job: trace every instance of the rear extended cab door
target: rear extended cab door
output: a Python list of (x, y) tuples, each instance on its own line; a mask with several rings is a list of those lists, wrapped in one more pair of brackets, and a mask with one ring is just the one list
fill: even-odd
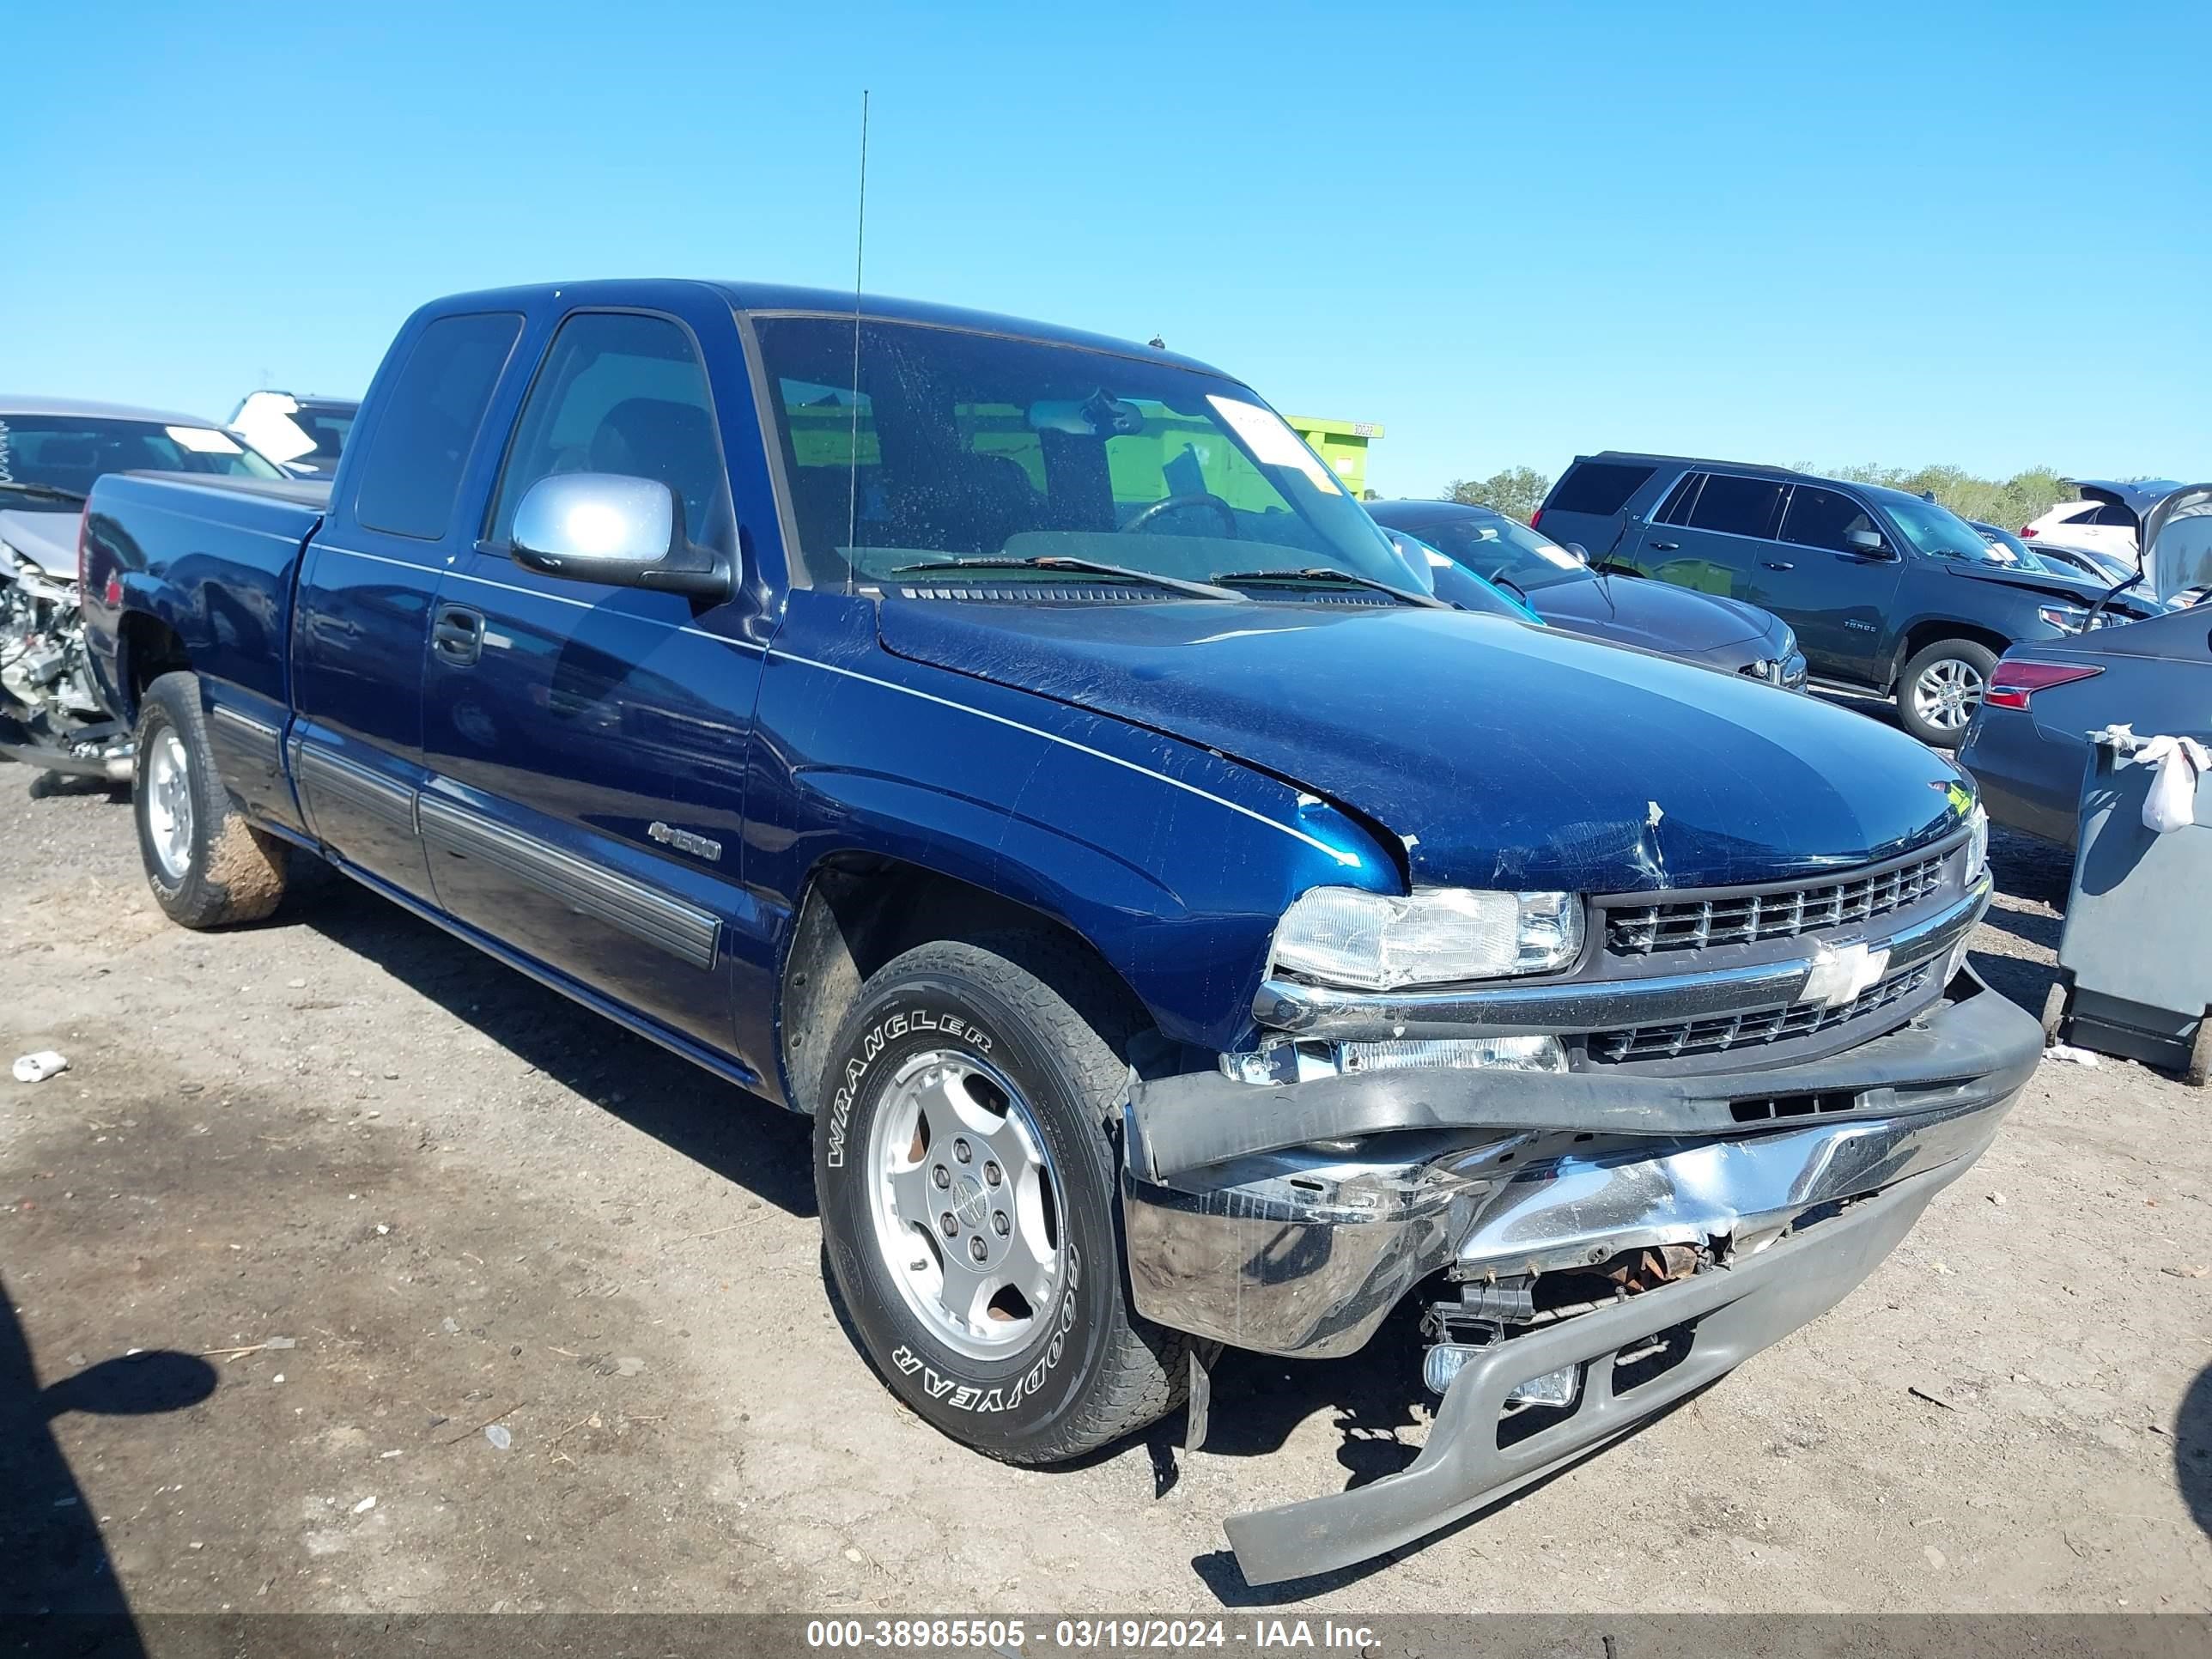
[[(1713, 469), (1686, 471), (1668, 492), (1647, 520), (1632, 526), (1632, 546), (1622, 559), (1655, 579), (1693, 590), (1753, 602), (1761, 555), (1779, 520), (1784, 486), (1771, 481)], [(1796, 619), (1785, 610), (1768, 606), (1794, 625)]]
[(434, 901), (416, 816), (423, 775), (422, 741), (422, 685), (432, 601), (443, 569), (475, 535), (474, 520), (461, 509), (473, 474), (481, 471), (488, 412), (524, 329), (520, 310), (489, 309), (415, 316), (393, 343), (363, 404), (365, 422), (342, 459), (325, 526), (309, 541), (300, 570), (291, 647), (294, 720), (287, 754), (311, 832), (346, 864), (420, 901)]
[[(732, 1022), (734, 951), (760, 925), (741, 882), (747, 748), (772, 616), (759, 556), (781, 545), (750, 378), (734, 313), (719, 292), (684, 283), (579, 288), (533, 306), (511, 399), (503, 393), (485, 474), (436, 588), (424, 691), (422, 831), (438, 901), (456, 919), (660, 1024), (729, 1054), (738, 1045)], [(669, 483), (684, 503), (686, 534), (728, 552), (740, 573), (738, 594), (722, 604), (549, 574), (515, 562), (508, 538), (515, 508), (533, 483), (574, 471), (644, 477)], [(769, 1056), (738, 1054), (745, 1082), (773, 1070)]]

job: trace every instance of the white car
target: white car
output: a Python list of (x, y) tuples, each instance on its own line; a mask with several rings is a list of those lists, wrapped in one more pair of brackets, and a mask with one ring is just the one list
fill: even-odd
[(2138, 537), (2142, 514), (2181, 485), (2174, 482), (2156, 480), (2120, 481), (2066, 479), (2080, 494), (2079, 498), (2058, 504), (2021, 529), (2021, 536), (2118, 558), (2131, 569), (2139, 568)]
[(247, 395), (234, 410), (229, 425), (295, 477), (326, 480), (331, 476), (359, 404), (356, 400), (293, 394), (264, 389)]

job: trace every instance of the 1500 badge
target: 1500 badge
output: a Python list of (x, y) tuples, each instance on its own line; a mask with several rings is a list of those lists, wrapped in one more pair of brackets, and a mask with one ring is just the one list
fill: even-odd
[(712, 861), (720, 861), (724, 846), (719, 841), (673, 827), (663, 822), (655, 821), (648, 826), (647, 833), (649, 839), (659, 844)]

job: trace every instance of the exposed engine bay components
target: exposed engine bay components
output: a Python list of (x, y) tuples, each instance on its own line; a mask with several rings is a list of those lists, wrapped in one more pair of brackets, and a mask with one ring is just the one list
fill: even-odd
[(89, 678), (76, 583), (54, 576), (32, 558), (0, 542), (0, 756), (61, 774), (127, 781), (131, 773), (132, 747), (129, 731), (109, 717)]

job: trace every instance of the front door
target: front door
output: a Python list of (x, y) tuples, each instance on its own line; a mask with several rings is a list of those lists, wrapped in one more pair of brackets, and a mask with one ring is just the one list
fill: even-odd
[[(436, 592), (425, 700), (424, 762), (433, 776), (420, 808), (438, 898), (459, 919), (669, 1025), (726, 1049), (731, 1042), (730, 924), (738, 915), (744, 769), (763, 657), (747, 630), (744, 600), (709, 607), (676, 594), (603, 586), (529, 571), (507, 555), (514, 514), (531, 484), (553, 473), (589, 471), (664, 480), (682, 499), (687, 535), (736, 556), (738, 531), (709, 379), (693, 326), (732, 328), (728, 311), (693, 319), (628, 311), (577, 311), (556, 331), (519, 416), (482, 540), (459, 559)], [(742, 373), (723, 397), (741, 395)]]

